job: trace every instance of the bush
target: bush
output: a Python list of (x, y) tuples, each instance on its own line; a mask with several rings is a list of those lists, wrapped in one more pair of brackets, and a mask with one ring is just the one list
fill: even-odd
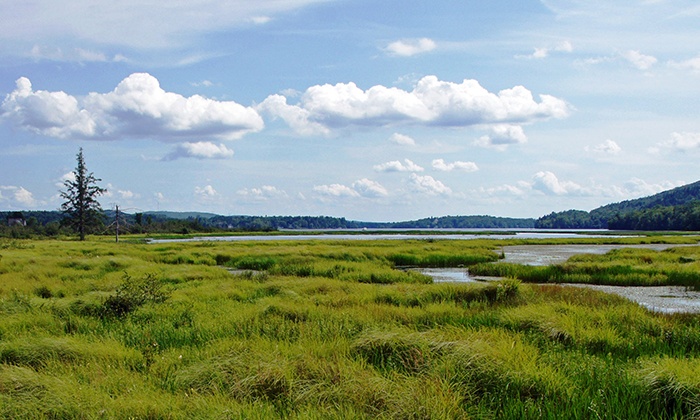
[(159, 303), (163, 302), (169, 298), (169, 294), (162, 290), (162, 282), (153, 275), (148, 273), (145, 277), (138, 279), (134, 279), (125, 272), (123, 283), (116, 289), (115, 294), (108, 297), (103, 303), (101, 310), (102, 317), (122, 317), (139, 307), (147, 303)]

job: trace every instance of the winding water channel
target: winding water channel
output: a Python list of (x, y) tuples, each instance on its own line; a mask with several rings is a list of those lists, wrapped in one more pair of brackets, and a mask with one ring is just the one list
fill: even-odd
[[(585, 287), (619, 295), (636, 302), (648, 309), (653, 311), (667, 313), (700, 313), (700, 292), (679, 286), (641, 287), (567, 284), (571, 287)], [(642, 248), (660, 251), (673, 247), (684, 246), (688, 245), (650, 244), (640, 245), (528, 245), (506, 246), (502, 249), (506, 257), (501, 261), (512, 263), (531, 265), (546, 265), (563, 263), (573, 255), (582, 254), (603, 254), (617, 248)], [(466, 269), (448, 268), (450, 269), (423, 269), (419, 271), (432, 277), (437, 282), (472, 282), (484, 280), (470, 277)]]

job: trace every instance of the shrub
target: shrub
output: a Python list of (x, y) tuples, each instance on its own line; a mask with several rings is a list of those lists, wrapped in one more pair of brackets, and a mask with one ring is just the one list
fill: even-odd
[(116, 289), (115, 294), (108, 297), (103, 303), (101, 310), (103, 317), (121, 317), (133, 311), (138, 307), (148, 303), (159, 303), (163, 302), (169, 298), (169, 294), (162, 290), (162, 282), (153, 275), (148, 273), (145, 277), (138, 279), (134, 279), (125, 272), (123, 283)]

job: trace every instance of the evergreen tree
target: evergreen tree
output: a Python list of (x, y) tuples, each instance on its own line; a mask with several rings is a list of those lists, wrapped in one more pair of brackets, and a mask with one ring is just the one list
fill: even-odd
[(61, 191), (60, 196), (66, 200), (61, 206), (61, 210), (67, 217), (67, 221), (72, 227), (78, 231), (81, 241), (85, 239), (86, 232), (102, 222), (103, 213), (100, 204), (96, 198), (107, 191), (95, 184), (102, 179), (95, 178), (92, 172), (88, 173), (84, 160), (82, 147), (77, 155), (77, 167), (73, 170), (74, 180), (68, 180), (64, 181), (65, 191)]

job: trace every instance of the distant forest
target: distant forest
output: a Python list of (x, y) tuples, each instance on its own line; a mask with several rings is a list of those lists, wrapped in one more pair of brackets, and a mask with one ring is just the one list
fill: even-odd
[(535, 228), (546, 229), (602, 229), (625, 230), (661, 230), (700, 231), (700, 181), (650, 196), (606, 205), (588, 212), (577, 210), (570, 210), (556, 213), (552, 213), (537, 220), (535, 224)]
[[(120, 212), (118, 220), (116, 211), (105, 211), (101, 225), (92, 230), (92, 234), (114, 234), (118, 224), (121, 233), (165, 233), (182, 234), (220, 232), (226, 231), (267, 232), (290, 229), (307, 230), (351, 229), (520, 229), (527, 228), (550, 229), (583, 229), (700, 231), (700, 181), (651, 196), (607, 205), (590, 211), (571, 210), (549, 214), (538, 219), (524, 218), (506, 218), (483, 215), (475, 216), (450, 216), (427, 218), (411, 221), (382, 223), (354, 221), (341, 218), (322, 216), (224, 216), (208, 213), (149, 212), (129, 214)], [(69, 235), (74, 233), (65, 222), (64, 215), (58, 211), (0, 212), (0, 236), (19, 238), (35, 236), (48, 236)]]
[[(225, 216), (203, 213), (152, 212), (130, 214), (119, 212), (119, 228), (121, 233), (173, 233), (177, 234), (206, 233), (222, 231), (267, 232), (282, 230), (377, 229), (488, 229), (533, 228), (535, 224), (535, 219), (522, 219), (487, 216), (450, 216), (429, 218), (412, 221), (384, 223), (353, 221), (340, 218), (321, 216)], [(0, 236), (27, 237), (34, 235), (53, 236), (72, 233), (66, 225), (63, 214), (57, 211), (26, 211), (24, 212), (0, 212), (0, 220), (5, 221), (0, 228)], [(117, 214), (113, 211), (105, 211), (103, 220), (103, 224), (90, 233), (97, 234), (114, 234), (117, 226)]]

